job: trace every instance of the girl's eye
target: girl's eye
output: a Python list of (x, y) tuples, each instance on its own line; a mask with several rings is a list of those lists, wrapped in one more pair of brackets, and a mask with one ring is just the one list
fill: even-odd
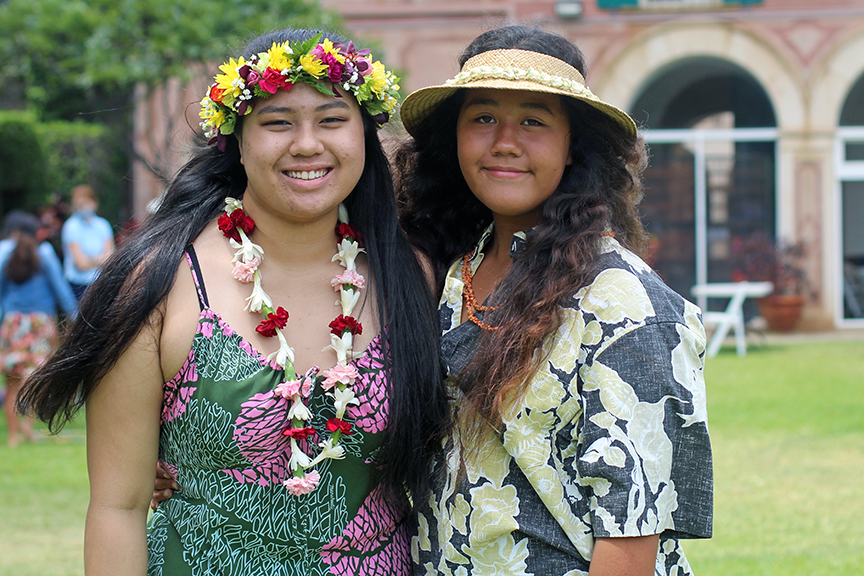
[(342, 123), (348, 121), (344, 118), (342, 117), (330, 117), (323, 119), (321, 122), (324, 124), (337, 124)]
[(540, 121), (534, 118), (530, 118), (523, 121), (523, 124), (530, 126), (540, 126), (545, 125)]
[(264, 126), (283, 126), (291, 124), (286, 120), (280, 119), (275, 119), (263, 123)]
[(480, 124), (490, 124), (495, 122), (493, 121), (495, 121), (493, 117), (489, 115), (482, 115), (478, 117), (477, 116), (476, 122)]

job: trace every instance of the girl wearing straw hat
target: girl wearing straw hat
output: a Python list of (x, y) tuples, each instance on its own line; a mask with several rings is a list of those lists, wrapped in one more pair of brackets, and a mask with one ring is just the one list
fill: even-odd
[(636, 255), (645, 237), (636, 210), (642, 191), (638, 174), (647, 162), (644, 145), (630, 116), (595, 96), (585, 84), (583, 56), (573, 44), (558, 35), (523, 27), (504, 27), (476, 37), (460, 58), (461, 72), (444, 85), (417, 90), (405, 100), (400, 114), (412, 138), (398, 153), (403, 225), (416, 245), (436, 265), (442, 346), (456, 424), (436, 469), (436, 489), (419, 503), (418, 530), (412, 542), (416, 574), (635, 575), (692, 573), (678, 539), (710, 537), (712, 525), (712, 470), (703, 376), (705, 338), (698, 309), (674, 292)]

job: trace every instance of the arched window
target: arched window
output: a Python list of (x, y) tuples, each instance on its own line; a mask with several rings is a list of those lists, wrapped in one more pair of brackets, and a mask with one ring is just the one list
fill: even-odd
[(843, 294), (839, 301), (842, 301), (841, 320), (845, 323), (864, 323), (864, 75), (851, 88), (841, 112), (838, 133), (837, 158), (838, 173), (840, 180), (841, 265)]
[(726, 282), (740, 279), (739, 247), (753, 236), (774, 237), (776, 225), (776, 122), (773, 108), (763, 88), (747, 71), (732, 63), (718, 58), (697, 57), (678, 61), (657, 72), (644, 88), (631, 108), (631, 113), (643, 129), (650, 148), (651, 160), (645, 175), (645, 194), (641, 210), (651, 241), (650, 262), (673, 289), (687, 296), (695, 283)]

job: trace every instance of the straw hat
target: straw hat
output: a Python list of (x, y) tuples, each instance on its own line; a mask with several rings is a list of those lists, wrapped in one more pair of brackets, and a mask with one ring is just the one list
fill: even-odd
[(401, 117), (406, 130), (414, 136), (420, 124), (448, 97), (461, 88), (483, 88), (521, 90), (557, 94), (583, 101), (604, 113), (623, 127), (625, 131), (634, 136), (638, 133), (635, 123), (629, 115), (620, 109), (601, 100), (589, 90), (581, 73), (575, 68), (558, 58), (532, 51), (513, 49), (502, 49), (483, 52), (466, 61), (461, 72), (443, 85), (428, 87), (412, 92), (404, 101), (401, 108)]

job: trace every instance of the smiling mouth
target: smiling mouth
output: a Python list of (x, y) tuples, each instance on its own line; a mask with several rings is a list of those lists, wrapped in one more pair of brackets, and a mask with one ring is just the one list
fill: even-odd
[(307, 171), (284, 171), (283, 173), (287, 175), (288, 177), (303, 180), (311, 180), (321, 178), (328, 174), (332, 169), (328, 168), (326, 169)]

